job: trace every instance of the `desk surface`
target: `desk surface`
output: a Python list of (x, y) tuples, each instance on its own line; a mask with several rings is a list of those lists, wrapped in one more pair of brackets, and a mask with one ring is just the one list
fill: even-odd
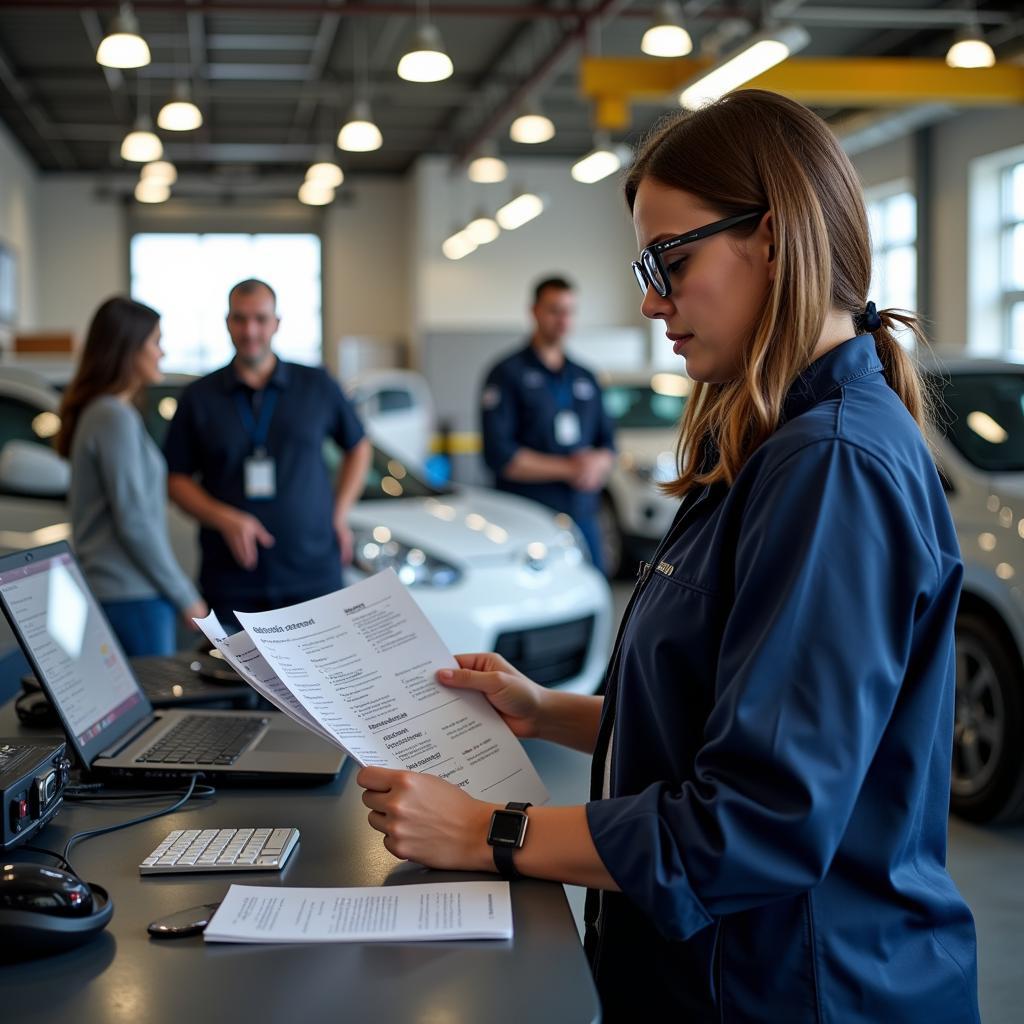
[[(490, 876), (433, 872), (393, 859), (367, 824), (352, 764), (348, 763), (332, 785), (308, 789), (225, 789), (174, 814), (80, 843), (72, 852), (72, 863), (83, 878), (108, 888), (116, 909), (107, 930), (88, 944), (62, 955), (0, 968), (0, 999), (4, 1019), (26, 1022), (75, 1020), (77, 1024), (201, 1024), (206, 1021), (291, 1021), (441, 1022), (445, 1024), (515, 1022), (591, 1022), (600, 1018), (599, 1004), (562, 886), (535, 880), (512, 883), (513, 941), (305, 945), (205, 945), (200, 937), (168, 941), (150, 940), (145, 929), (150, 921), (181, 909), (218, 900), (232, 881), (300, 886), (357, 886), (445, 880), (472, 880)], [(137, 865), (172, 828), (298, 826), (302, 842), (281, 873), (139, 877)], [(128, 819), (155, 807), (155, 801), (67, 805), (34, 841), (39, 846), (60, 850), (72, 832)], [(556, 804), (580, 800), (581, 755), (540, 742), (526, 745)], [(0, 737), (39, 735), (19, 728), (11, 703), (0, 708)], [(15, 849), (13, 859), (36, 859), (37, 855)]]

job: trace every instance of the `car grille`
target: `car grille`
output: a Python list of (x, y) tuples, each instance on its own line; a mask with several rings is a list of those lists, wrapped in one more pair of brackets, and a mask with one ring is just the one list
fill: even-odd
[(583, 618), (546, 626), (503, 633), (498, 636), (494, 649), (520, 671), (539, 684), (549, 686), (563, 682), (579, 674), (584, 666), (594, 626), (594, 615)]

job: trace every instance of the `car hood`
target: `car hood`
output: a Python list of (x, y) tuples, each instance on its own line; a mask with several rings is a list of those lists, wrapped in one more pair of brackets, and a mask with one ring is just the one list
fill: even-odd
[(615, 440), (617, 449), (620, 454), (630, 454), (637, 463), (651, 465), (655, 463), (659, 454), (666, 452), (675, 453), (677, 437), (675, 430), (651, 429), (622, 430), (616, 430)]
[(365, 501), (356, 504), (349, 515), (352, 530), (368, 532), (379, 526), (387, 528), (396, 541), (420, 548), (428, 554), (453, 564), (505, 563), (521, 558), (528, 545), (538, 542), (552, 548), (564, 540), (564, 528), (555, 521), (555, 514), (544, 506), (520, 497), (472, 487), (460, 487), (453, 492), (430, 498)]
[(986, 474), (990, 493), (997, 495), (1003, 500), (1024, 500), (1024, 472), (1014, 472), (1012, 473), (1000, 473)]

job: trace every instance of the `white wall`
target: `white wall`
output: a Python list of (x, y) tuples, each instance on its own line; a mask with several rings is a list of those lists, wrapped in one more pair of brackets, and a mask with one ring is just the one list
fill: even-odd
[(894, 141), (860, 153), (850, 158), (865, 189), (885, 184), (896, 180), (912, 178), (914, 168), (912, 140), (908, 135)]
[[(451, 177), (447, 159), (433, 157), (420, 160), (414, 170), (413, 203), (416, 220), (415, 257), (413, 275), (415, 321), (419, 331), (480, 329), (515, 330), (526, 328), (530, 285), (544, 275), (558, 273), (569, 277), (578, 285), (580, 302), (578, 323), (581, 327), (641, 327), (638, 292), (628, 264), (635, 257), (636, 241), (617, 175), (589, 186), (571, 180), (568, 160), (511, 160), (509, 181), (495, 185), (472, 185), (461, 172)], [(498, 239), (455, 263), (442, 256), (441, 242), (457, 228), (466, 225), (479, 206), (491, 214), (512, 196), (513, 182), (546, 197), (549, 205), (539, 217), (513, 232), (503, 232)]]
[(0, 239), (16, 253), (19, 290), (18, 328), (32, 328), (36, 322), (36, 280), (35, 267), (37, 243), (35, 230), (37, 182), (35, 172), (29, 158), (0, 121)]
[(81, 339), (84, 335), (93, 312), (101, 301), (115, 294), (128, 292), (128, 280), (124, 205), (116, 199), (97, 196), (97, 184), (91, 177), (47, 175), (40, 178), (35, 236), (38, 244), (36, 269), (38, 310), (37, 321), (39, 328), (72, 331)]

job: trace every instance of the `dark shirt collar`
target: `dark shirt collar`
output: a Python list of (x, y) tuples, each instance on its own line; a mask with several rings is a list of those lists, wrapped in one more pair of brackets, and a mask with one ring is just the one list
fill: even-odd
[(550, 375), (559, 376), (568, 369), (574, 366), (567, 354), (563, 351), (563, 357), (564, 361), (560, 370), (556, 371), (551, 370), (541, 359), (532, 343), (532, 339), (527, 342), (525, 347), (520, 354), (522, 358), (526, 361), (527, 365), (535, 367)]
[(812, 363), (797, 379), (789, 390), (783, 404), (783, 419), (788, 420), (805, 412), (828, 397), (839, 388), (854, 380), (872, 373), (881, 372), (883, 368), (877, 354), (874, 337), (869, 334), (857, 336), (842, 343)]
[[(247, 387), (237, 373), (234, 359), (220, 371), (220, 382), (222, 387), (227, 393), (242, 387)], [(280, 390), (287, 387), (290, 376), (288, 364), (276, 355), (276, 364), (273, 372), (265, 387), (273, 386)]]

